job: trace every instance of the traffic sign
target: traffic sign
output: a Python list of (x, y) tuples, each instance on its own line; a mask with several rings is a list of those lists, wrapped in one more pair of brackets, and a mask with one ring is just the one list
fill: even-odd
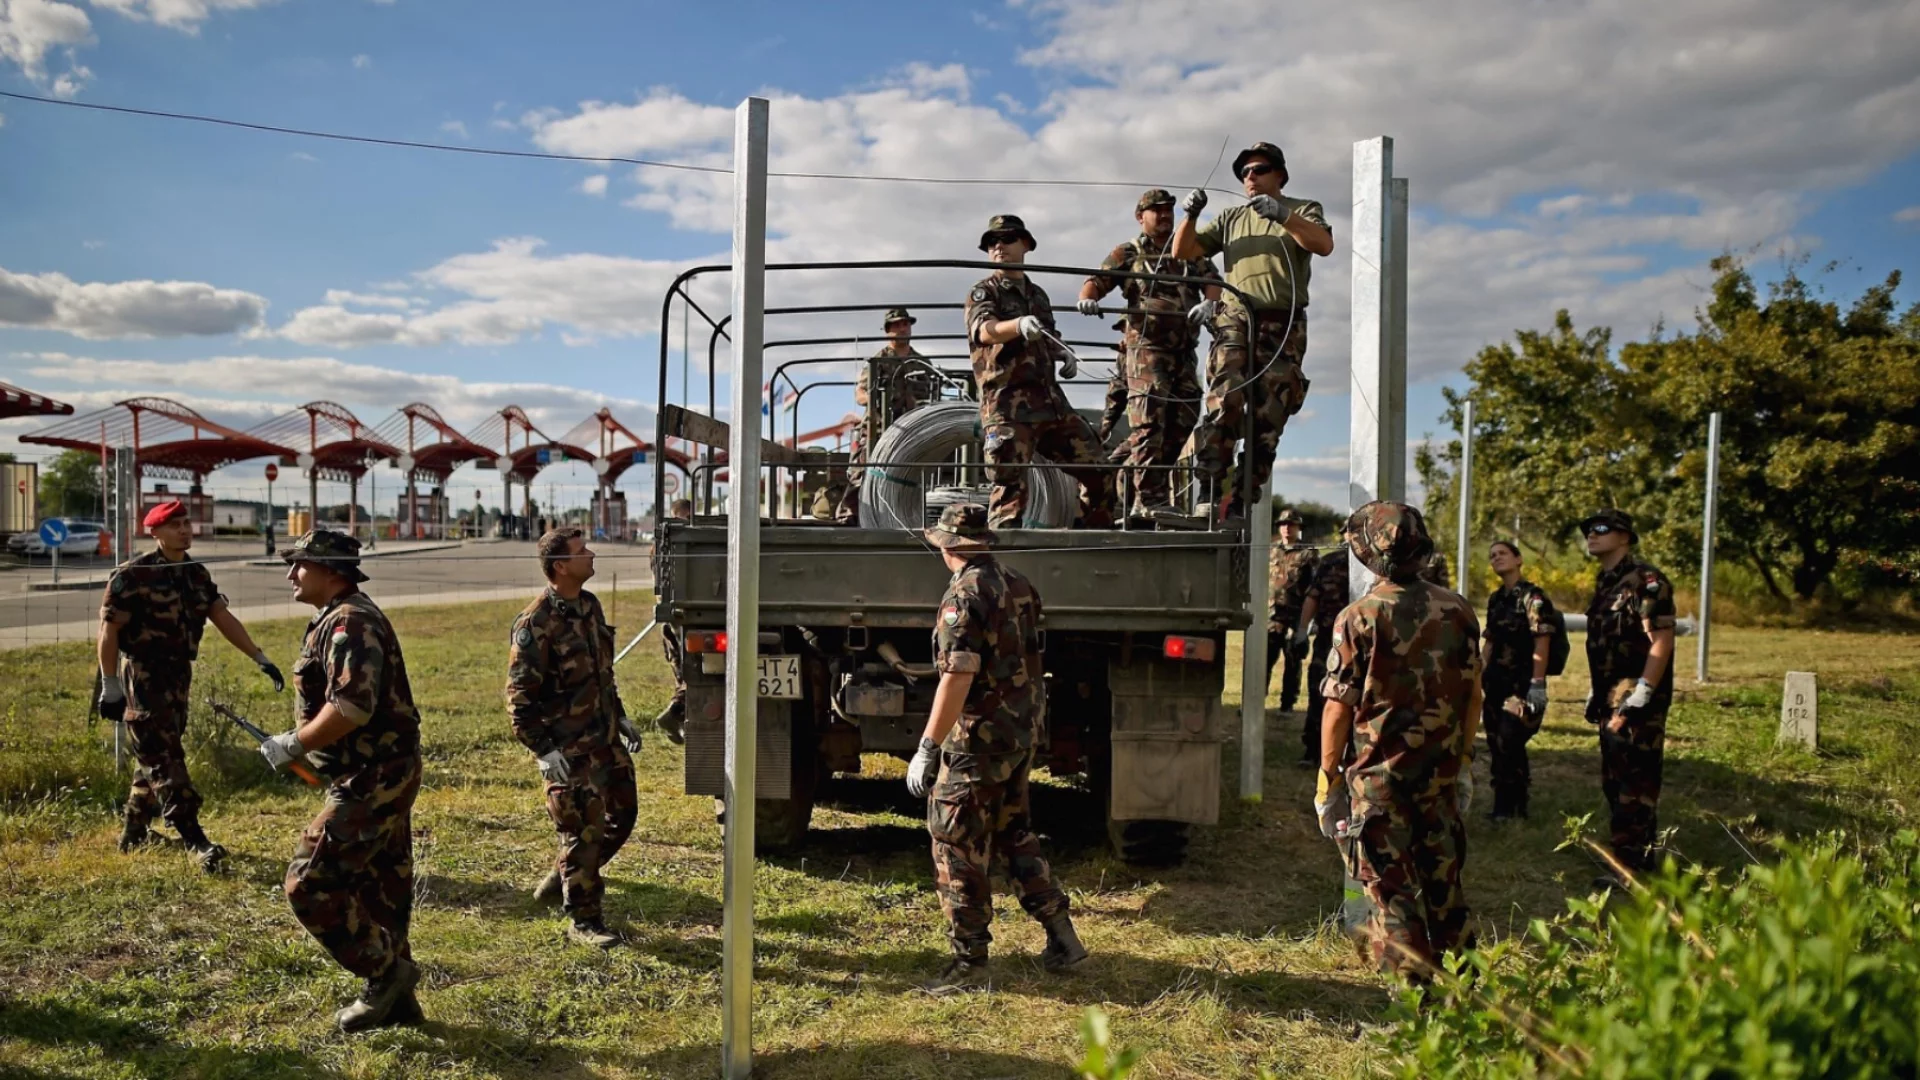
[(296, 455), (296, 463), (298, 467), (304, 470), (310, 470), (314, 468), (317, 460), (313, 454), (306, 452), (301, 452)]
[(552, 451), (543, 448), (537, 451), (536, 457), (539, 464), (545, 465), (550, 463)]
[(64, 522), (51, 518), (42, 522), (38, 531), (39, 539), (49, 548), (56, 548), (65, 543), (68, 538), (68, 530)]
[(495, 466), (497, 470), (503, 473), (511, 471), (513, 467), (513, 459), (511, 456), (503, 455), (495, 459)]
[(662, 477), (663, 488), (666, 493), (670, 495), (676, 493), (679, 487), (679, 475), (670, 473)]
[(603, 457), (596, 457), (592, 464), (593, 469), (597, 476), (605, 477), (611, 469), (611, 461)]
[(28, 482), (24, 479), (17, 480), (17, 489), (21, 495), (25, 495), (28, 488)]
[(632, 464), (645, 464), (648, 459), (648, 453), (644, 450), (634, 450), (632, 453)]
[(276, 481), (279, 473), (277, 465), (270, 462), (264, 467), (265, 479), (270, 483)]

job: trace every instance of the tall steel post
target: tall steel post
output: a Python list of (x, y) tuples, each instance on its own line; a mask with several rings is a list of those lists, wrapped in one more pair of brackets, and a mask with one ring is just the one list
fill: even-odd
[(1710, 415), (1708, 436), (1706, 486), (1703, 517), (1702, 553), (1699, 591), (1700, 603), (1697, 655), (1697, 680), (1702, 683), (1709, 681), (1710, 616), (1717, 507), (1717, 492), (1719, 468), (1719, 449), (1722, 414), (1717, 411)]
[[(1405, 231), (1407, 187), (1393, 178), (1393, 139), (1384, 136), (1356, 142), (1353, 147), (1353, 234), (1351, 319), (1349, 511), (1376, 499), (1405, 498), (1405, 242), (1394, 235)], [(1373, 585), (1372, 573), (1350, 555), (1350, 598), (1364, 595)]]
[(1272, 532), (1272, 481), (1270, 476), (1249, 514), (1250, 541), (1249, 546), (1249, 603), (1253, 618), (1244, 636), (1243, 650), (1240, 779), (1240, 794), (1244, 801), (1257, 802), (1262, 800), (1266, 727), (1265, 702), (1267, 694), (1268, 656), (1264, 614), (1268, 609), (1270, 594), (1270, 548)]
[(1462, 452), (1456, 512), (1457, 522), (1457, 563), (1456, 570), (1457, 590), (1463, 597), (1467, 594), (1470, 524), (1472, 502), (1474, 410), (1474, 403), (1469, 399), (1464, 403), (1461, 430)]
[[(734, 498), (728, 519), (726, 697), (726, 747), (722, 986), (722, 1063), (724, 1080), (749, 1080), (753, 1066), (751, 1046), (756, 745), (758, 702), (757, 665), (760, 529), (757, 499)], [(729, 465), (735, 490), (751, 493), (760, 471), (761, 430), (758, 394), (762, 383), (766, 248), (766, 209), (770, 110), (768, 99), (749, 98), (736, 109), (734, 160), (734, 224), (731, 277), (732, 351)]]

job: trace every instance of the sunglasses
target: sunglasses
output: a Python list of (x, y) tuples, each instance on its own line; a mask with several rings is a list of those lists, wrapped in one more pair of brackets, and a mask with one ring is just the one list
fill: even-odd
[(986, 235), (985, 240), (988, 247), (1003, 244), (1010, 244), (1023, 238), (1017, 233), (1011, 232), (997, 232)]
[(1584, 531), (1584, 535), (1588, 536), (1601, 535), (1607, 535), (1615, 531), (1614, 527), (1607, 524), (1601, 523), (1588, 526)]
[(1245, 166), (1239, 175), (1243, 179), (1249, 175), (1264, 175), (1275, 171), (1275, 167), (1270, 164), (1256, 161)]

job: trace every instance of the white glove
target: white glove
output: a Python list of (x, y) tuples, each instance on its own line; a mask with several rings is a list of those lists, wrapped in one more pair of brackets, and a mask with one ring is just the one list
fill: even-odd
[(1182, 201), (1182, 208), (1188, 217), (1194, 217), (1207, 206), (1208, 196), (1204, 190), (1196, 188), (1190, 191)]
[(1277, 199), (1269, 195), (1261, 194), (1250, 198), (1248, 206), (1261, 216), (1275, 222), (1283, 222), (1288, 215)]
[(1469, 813), (1472, 804), (1474, 793), (1474, 782), (1471, 766), (1471, 758), (1463, 761), (1456, 789), (1456, 806), (1459, 814), (1464, 817)]
[(104, 703), (120, 702), (125, 700), (125, 693), (123, 681), (118, 674), (102, 674), (100, 701)]
[(1537, 714), (1543, 714), (1548, 706), (1547, 685), (1545, 679), (1534, 679), (1531, 684), (1526, 698), (1529, 708)]
[(1219, 313), (1221, 306), (1219, 301), (1211, 299), (1203, 299), (1191, 308), (1188, 314), (1189, 321), (1197, 326), (1211, 323)]
[(621, 715), (617, 722), (617, 728), (630, 754), (637, 754), (641, 752), (643, 744), (641, 732), (626, 715)]
[(1059, 364), (1059, 374), (1061, 378), (1070, 380), (1077, 376), (1078, 368), (1077, 359), (1069, 351)]
[(1318, 775), (1314, 805), (1317, 820), (1323, 836), (1329, 839), (1338, 840), (1344, 837), (1350, 816), (1350, 794), (1343, 775), (1328, 775), (1323, 769)]
[(1019, 335), (1028, 341), (1036, 341), (1041, 339), (1046, 333), (1044, 325), (1035, 315), (1021, 316), (1017, 323)]
[(1090, 316), (1100, 315), (1098, 299), (1090, 298), (1082, 298), (1077, 301), (1076, 307), (1080, 314)]
[(541, 775), (547, 783), (564, 785), (570, 781), (571, 771), (561, 751), (556, 749), (538, 758), (538, 767)]
[(926, 798), (932, 787), (937, 776), (939, 765), (939, 746), (930, 739), (922, 737), (916, 754), (908, 766), (906, 782), (909, 792), (915, 799)]
[(284, 770), (295, 760), (302, 757), (307, 753), (307, 749), (298, 737), (297, 731), (291, 731), (271, 737), (260, 743), (260, 752), (274, 770)]
[(1643, 709), (1647, 707), (1653, 695), (1653, 688), (1642, 678), (1637, 681), (1633, 690), (1621, 705), (1618, 711), (1623, 712), (1629, 709)]

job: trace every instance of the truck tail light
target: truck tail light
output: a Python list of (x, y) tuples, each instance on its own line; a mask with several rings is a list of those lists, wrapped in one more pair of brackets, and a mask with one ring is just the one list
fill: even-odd
[(693, 653), (725, 653), (727, 649), (727, 634), (723, 632), (691, 632), (686, 635), (685, 644), (686, 651)]
[(1166, 658), (1202, 662), (1212, 662), (1216, 657), (1216, 643), (1212, 638), (1190, 637), (1170, 635), (1164, 639), (1163, 654)]

